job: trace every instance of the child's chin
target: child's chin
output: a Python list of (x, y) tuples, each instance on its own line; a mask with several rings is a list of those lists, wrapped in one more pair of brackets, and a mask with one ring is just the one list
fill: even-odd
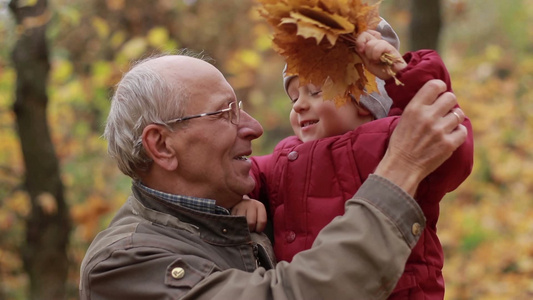
[(313, 137), (307, 136), (305, 137), (300, 137), (300, 140), (303, 142), (308, 142), (313, 141), (319, 139), (319, 137)]

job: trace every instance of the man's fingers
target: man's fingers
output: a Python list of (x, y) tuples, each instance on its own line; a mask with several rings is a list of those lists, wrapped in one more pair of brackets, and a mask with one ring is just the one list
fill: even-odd
[(468, 131), (466, 127), (464, 125), (460, 124), (449, 134), (449, 138), (453, 147), (454, 151), (465, 142), (468, 135)]
[(420, 90), (419, 90), (411, 101), (412, 105), (408, 105), (407, 107), (411, 106), (412, 107), (419, 106), (417, 105), (424, 104), (429, 105), (433, 104), (441, 93), (445, 92), (447, 88), (445, 83), (440, 80), (434, 79), (425, 83)]
[(453, 109), (452, 108), (451, 112), (456, 118), (458, 122), (458, 123), (462, 123), (465, 119), (465, 115), (463, 111), (459, 108), (458, 107)]
[(456, 128), (463, 122), (465, 118), (464, 114), (460, 108), (455, 108), (450, 111), (443, 117), (445, 119), (446, 125), (445, 123), (445, 128), (446, 132), (450, 132), (454, 130)]
[(432, 113), (434, 114), (434, 117), (443, 117), (449, 113), (451, 111), (457, 106), (457, 99), (455, 95), (451, 92), (446, 92), (442, 94), (441, 94), (431, 106)]

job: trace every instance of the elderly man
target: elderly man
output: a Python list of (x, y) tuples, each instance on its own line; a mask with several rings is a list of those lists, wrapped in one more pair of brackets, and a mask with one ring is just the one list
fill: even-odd
[(243, 110), (231, 86), (214, 66), (200, 59), (181, 55), (171, 55), (150, 59), (139, 63), (123, 77), (113, 98), (105, 132), (111, 155), (117, 160), (119, 168), (133, 179), (131, 195), (107, 228), (97, 236), (89, 248), (81, 266), (80, 299), (385, 299), (402, 273), (407, 258), (425, 224), (424, 216), (412, 196), (419, 182), (445, 160), (466, 138), (466, 130), (449, 111), (457, 103), (453, 94), (447, 93), (437, 96), (445, 90), (444, 82), (429, 81), (412, 100), (394, 134), (386, 155), (376, 170), (347, 204), (345, 215), (337, 218), (320, 233), (311, 249), (296, 255), (291, 263), (274, 263), (270, 244), (264, 235), (250, 234), (245, 217), (230, 216), (228, 211), (254, 188), (254, 181), (249, 174), (251, 165), (247, 158), (252, 152), (251, 142), (263, 134), (260, 124)]

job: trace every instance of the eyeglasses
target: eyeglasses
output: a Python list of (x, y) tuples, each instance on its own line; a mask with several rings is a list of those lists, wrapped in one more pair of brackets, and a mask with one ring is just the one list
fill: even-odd
[(232, 101), (234, 102), (229, 103), (229, 107), (218, 111), (199, 114), (173, 119), (170, 120), (165, 122), (166, 124), (178, 122), (201, 117), (215, 115), (227, 112), (229, 113), (229, 120), (232, 124), (237, 125), (239, 124), (240, 118), (240, 112), (242, 109), (242, 101), (239, 101), (236, 105), (236, 101)]

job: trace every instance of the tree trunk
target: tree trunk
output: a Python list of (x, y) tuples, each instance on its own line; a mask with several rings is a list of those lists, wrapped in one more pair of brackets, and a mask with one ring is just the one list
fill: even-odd
[(440, 32), (442, 24), (441, 11), (441, 0), (412, 0), (411, 5), (411, 22), (409, 27), (410, 49), (412, 51), (423, 49), (431, 49), (438, 50)]
[(46, 112), (48, 99), (46, 88), (50, 68), (48, 51), (45, 33), (50, 13), (47, 9), (47, 0), (38, 0), (32, 5), (27, 1), (11, 0), (9, 6), (16, 19), (18, 39), (12, 53), (12, 58), (17, 75), (15, 99), (13, 107), (25, 165), (25, 179), (24, 186), (31, 198), (31, 211), (26, 220), (26, 243), (21, 248), (23, 262), (30, 281), (29, 299), (66, 299), (66, 282), (68, 270), (67, 247), (71, 225), (67, 205), (64, 198), (63, 184), (60, 178), (59, 165), (48, 128)]

